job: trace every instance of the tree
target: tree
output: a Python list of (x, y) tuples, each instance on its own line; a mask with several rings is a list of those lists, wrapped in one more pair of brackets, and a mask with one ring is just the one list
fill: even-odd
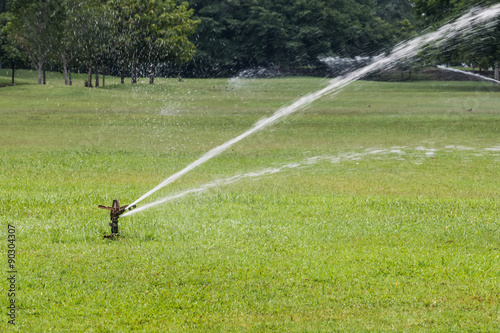
[(42, 73), (45, 64), (49, 58), (60, 46), (62, 34), (62, 26), (65, 19), (66, 10), (63, 2), (56, 0), (16, 0), (13, 4), (13, 11), (15, 18), (13, 23), (17, 38), (19, 43), (26, 52), (29, 58), (35, 66), (38, 72), (38, 83), (42, 85)]
[[(445, 63), (456, 62), (463, 62), (473, 66), (493, 67), (497, 79), (499, 75), (500, 45), (498, 38), (500, 34), (500, 21), (497, 21), (496, 27), (490, 28), (483, 28), (479, 27), (471, 34), (468, 32), (460, 37), (446, 43), (437, 59)], [(414, 0), (414, 7), (415, 15), (419, 20), (420, 24), (424, 27), (438, 26), (461, 15), (475, 5), (486, 6), (500, 2), (499, 0), (454, 0)]]
[(245, 14), (246, 8), (242, 8), (240, 1), (231, 1), (198, 0), (192, 3), (195, 13), (195, 17), (202, 20), (195, 34), (195, 44), (197, 48), (197, 53), (189, 66), (193, 72), (207, 76), (211, 76), (215, 73), (219, 73), (223, 75), (230, 75), (233, 73), (232, 68), (238, 68), (243, 60), (244, 54), (251, 54), (250, 50), (241, 50), (240, 46), (249, 36), (239, 33), (242, 25), (242, 18)]
[(83, 2), (76, 0), (66, 0), (67, 12), (66, 19), (63, 25), (63, 32), (61, 42), (60, 55), (63, 67), (63, 73), (66, 85), (72, 85), (71, 72), (72, 63), (77, 63), (78, 56), (83, 49), (79, 49), (82, 40), (87, 37), (84, 32), (87, 30), (86, 22), (88, 22), (83, 15), (84, 10), (82, 8)]
[[(350, 57), (377, 53), (411, 33), (413, 16), (409, 1), (404, 0), (267, 0), (197, 0), (192, 2), (196, 17), (202, 21), (195, 34), (196, 38), (197, 53), (189, 64), (189, 68), (199, 74), (207, 76), (216, 75), (232, 75), (239, 70), (260, 66), (264, 67), (275, 66), (288, 67), (320, 66), (319, 58), (323, 56), (335, 56)], [(391, 8), (390, 13), (379, 8)]]
[(10, 64), (12, 81), (11, 81), (13, 86), (15, 83), (15, 74), (16, 66), (25, 62), (25, 54), (21, 49), (15, 37), (12, 21), (14, 16), (8, 12), (4, 12), (0, 14), (0, 63)]
[(377, 0), (376, 11), (376, 15), (388, 23), (397, 25), (401, 22), (407, 22), (413, 25), (414, 17), (412, 5), (412, 1), (406, 0)]
[(115, 52), (121, 59), (121, 63), (130, 65), (132, 73), (132, 83), (136, 83), (137, 68), (138, 64), (149, 64), (150, 72), (150, 83), (154, 83), (154, 68), (157, 63), (164, 62), (183, 63), (191, 59), (195, 52), (195, 48), (188, 38), (194, 31), (199, 21), (191, 19), (193, 11), (189, 9), (187, 3), (176, 5), (174, 0), (149, 0), (145, 1), (127, 0), (111, 0), (108, 4), (116, 24), (115, 28), (117, 39)]
[(89, 75), (87, 82), (88, 86), (92, 86), (92, 73), (95, 73), (95, 87), (99, 86), (99, 71), (111, 56), (111, 51), (113, 40), (113, 31), (114, 25), (110, 11), (101, 1), (97, 0), (83, 2), (76, 0), (69, 0), (70, 15), (68, 15), (68, 29), (64, 39), (65, 53), (77, 63), (86, 67)]
[(0, 0), (0, 14), (6, 11), (7, 7), (7, 0)]

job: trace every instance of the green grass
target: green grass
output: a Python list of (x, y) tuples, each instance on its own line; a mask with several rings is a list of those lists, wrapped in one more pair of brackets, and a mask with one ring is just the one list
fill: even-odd
[[(0, 234), (5, 282), (0, 283), (4, 310), (7, 305), (7, 224), (16, 225), (17, 262), (16, 327), (7, 324), (6, 310), (0, 317), (0, 330), (27, 332), (167, 332), (231, 331), (242, 332), (360, 332), (367, 331), (495, 332), (500, 330), (500, 225), (499, 212), (500, 166), (500, 88), (489, 83), (467, 82), (357, 82), (335, 96), (327, 96), (269, 128), (247, 138), (138, 205), (218, 179), (293, 163), (301, 164), (274, 174), (236, 182), (119, 219), (122, 238), (113, 242), (101, 237), (109, 231), (107, 212), (96, 207), (118, 198), (122, 204), (131, 202), (210, 149), (239, 134), (277, 109), (329, 83), (319, 78), (291, 78), (233, 81), (227, 80), (157, 79), (157, 84), (120, 85), (117, 78), (106, 78), (107, 87), (95, 89), (83, 88), (84, 75), (76, 75), (73, 87), (65, 87), (60, 75), (50, 73), (47, 86), (36, 86), (34, 72), (19, 71), (16, 87), (0, 87), (0, 219), (3, 225)], [(0, 84), (11, 81), (7, 70), (0, 70)], [(317, 155), (326, 159), (313, 163), (306, 162)]]

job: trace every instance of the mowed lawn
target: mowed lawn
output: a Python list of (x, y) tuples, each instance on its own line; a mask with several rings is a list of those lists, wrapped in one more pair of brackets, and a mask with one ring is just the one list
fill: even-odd
[[(141, 202), (138, 206), (224, 178), (247, 174), (239, 181), (220, 185), (120, 219), (120, 240), (103, 239), (110, 232), (108, 211), (97, 208), (119, 198), (121, 204), (130, 203), (214, 147), (238, 135), (282, 107), (328, 84), (327, 78), (238, 79), (157, 79), (154, 86), (141, 79), (138, 85), (120, 85), (118, 78), (106, 77), (106, 87), (88, 89), (83, 86), (84, 76), (75, 75), (73, 87), (64, 85), (60, 74), (49, 73), (47, 86), (36, 86), (34, 72), (20, 71), (16, 86), (0, 87), (0, 242), (3, 255), (0, 291), (3, 299), (0, 331), (37, 332), (198, 332), (202, 331), (267, 332), (358, 332), (367, 331), (496, 332), (500, 329), (500, 86), (478, 82), (355, 82), (337, 95), (327, 96), (243, 141)], [(8, 224), (16, 228), (16, 326), (8, 324)], [(0, 69), (0, 85), (10, 83), (10, 72)], [(263, 176), (246, 175), (272, 169)]]

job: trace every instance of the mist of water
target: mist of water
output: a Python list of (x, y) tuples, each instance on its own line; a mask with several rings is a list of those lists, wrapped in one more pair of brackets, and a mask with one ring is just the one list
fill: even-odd
[[(417, 146), (419, 147), (393, 147), (389, 149), (381, 149), (371, 148), (361, 152), (342, 153), (335, 156), (331, 156), (327, 155), (311, 157), (299, 162), (263, 169), (259, 171), (236, 175), (231, 177), (223, 178), (210, 182), (195, 188), (190, 189), (167, 196), (133, 210), (127, 212), (121, 216), (132, 215), (156, 206), (170, 202), (181, 198), (187, 195), (201, 193), (211, 189), (227, 185), (246, 179), (250, 179), (254, 180), (257, 178), (278, 173), (284, 171), (295, 168), (312, 166), (320, 162), (327, 162), (334, 164), (349, 161), (358, 161), (371, 156), (394, 156), (399, 159), (409, 154), (411, 156), (416, 152), (423, 152), (426, 158), (434, 158), (439, 149)], [(476, 151), (476, 155), (480, 155), (483, 152), (496, 152), (500, 151), (500, 147), (477, 148), (471, 147), (449, 145), (444, 148), (444, 152), (469, 150)], [(417, 157), (414, 163), (421, 164), (422, 159)]]
[(158, 205), (178, 199), (189, 194), (200, 193), (208, 190), (212, 188), (233, 183), (241, 180), (247, 178), (253, 178), (273, 174), (281, 171), (288, 168), (293, 168), (301, 165), (299, 164), (288, 164), (283, 166), (274, 168), (270, 168), (262, 170), (258, 172), (253, 172), (245, 174), (242, 174), (222, 179), (207, 183), (197, 188), (190, 189), (179, 193), (168, 196), (151, 203), (145, 205), (136, 209), (129, 211), (121, 216), (131, 215), (150, 208)]
[(220, 154), (238, 142), (257, 132), (266, 128), (283, 118), (307, 106), (324, 95), (337, 93), (350, 84), (370, 73), (380, 70), (391, 68), (396, 60), (413, 58), (424, 48), (430, 45), (441, 47), (447, 39), (458, 37), (460, 34), (473, 32), (476, 28), (486, 29), (490, 28), (497, 23), (492, 20), (500, 14), (500, 3), (487, 9), (473, 9), (455, 21), (445, 25), (437, 30), (398, 45), (394, 49), (389, 55), (381, 55), (374, 57), (373, 62), (366, 66), (356, 70), (340, 78), (336, 78), (330, 82), (328, 86), (322, 89), (305, 96), (288, 106), (279, 109), (272, 116), (262, 119), (252, 126), (249, 130), (217, 147), (214, 148), (181, 170), (169, 177), (135, 201), (131, 205), (137, 204), (157, 191), (178, 179), (195, 168), (203, 164), (212, 158)]
[(205, 184), (199, 187), (191, 189), (167, 196), (158, 200), (133, 210), (129, 211), (122, 215), (123, 216), (131, 215), (158, 205), (166, 203), (190, 194), (200, 193), (216, 187), (231, 184), (244, 179), (253, 179), (264, 176), (270, 175), (290, 169), (312, 165), (322, 161), (325, 161), (333, 163), (338, 163), (343, 161), (356, 160), (360, 159), (365, 156), (379, 154), (405, 154), (400, 150), (393, 149), (389, 150), (368, 150), (365, 152), (358, 153), (340, 154), (337, 156), (317, 156), (305, 159), (304, 161), (296, 163), (291, 163), (280, 166), (268, 168), (259, 171), (236, 175), (231, 177), (219, 179)]
[(490, 81), (496, 83), (500, 83), (500, 81), (485, 76), (470, 72), (447, 67), (442, 65), (438, 65), (437, 67), (441, 69), (449, 71), (463, 74), (481, 79), (486, 81)]

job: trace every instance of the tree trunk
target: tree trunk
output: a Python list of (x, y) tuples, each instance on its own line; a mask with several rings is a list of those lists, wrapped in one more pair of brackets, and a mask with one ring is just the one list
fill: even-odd
[(37, 64), (38, 78), (38, 84), (41, 85), (42, 83), (42, 69), (43, 63), (40, 61), (39, 60)]
[(135, 65), (132, 68), (131, 78), (131, 82), (132, 84), (136, 84), (137, 82), (137, 69)]
[(15, 62), (16, 61), (12, 60), (11, 64), (12, 68), (11, 66), (12, 72), (12, 86), (16, 85), (15, 84)]
[(96, 88), (99, 87), (99, 72), (98, 67), (96, 67), (95, 72), (95, 86)]
[(150, 72), (150, 79), (149, 83), (152, 84), (154, 84), (154, 75), (155, 77), (154, 73), (155, 75), (154, 70), (154, 66), (151, 62), (149, 70)]
[(123, 85), (124, 83), (125, 75), (123, 67), (122, 67), (120, 72), (121, 78), (121, 84)]
[(43, 70), (43, 85), (46, 85), (46, 71), (44, 67)]
[(499, 79), (500, 74), (499, 61), (495, 61), (494, 70), (494, 79), (498, 81)]
[(72, 86), (72, 79), (71, 72), (69, 69), (68, 73), (69, 79), (69, 85)]
[(105, 76), (106, 70), (104, 70), (103, 72), (102, 83), (103, 88), (105, 85)]
[(67, 63), (66, 58), (64, 53), (62, 53), (63, 70), (64, 77), (65, 83), (65, 85), (68, 85), (68, 81), (67, 68)]
[(90, 66), (89, 65), (88, 76), (88, 81), (87, 85), (89, 88), (92, 87), (92, 70)]

